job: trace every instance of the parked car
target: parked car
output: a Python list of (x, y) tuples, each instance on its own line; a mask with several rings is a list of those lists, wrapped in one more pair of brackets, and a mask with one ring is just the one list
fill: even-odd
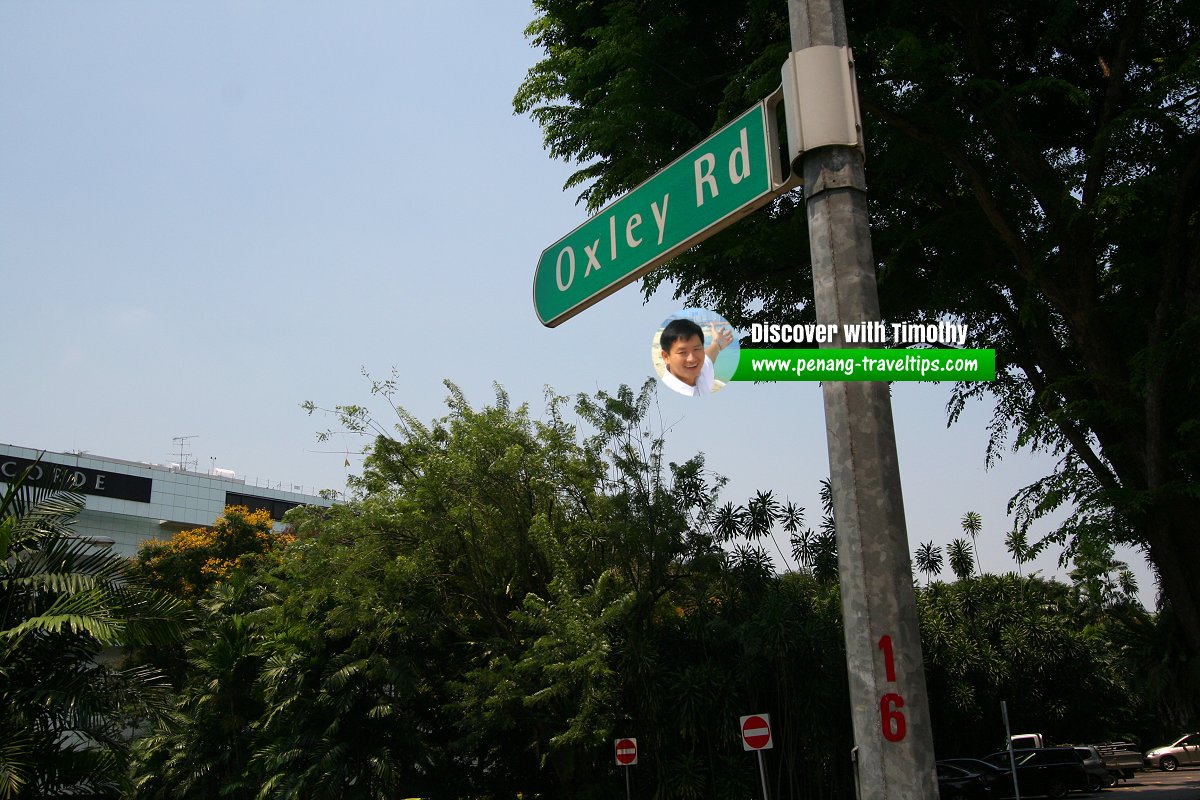
[[(1054, 746), (1094, 747), (1109, 773), (1109, 786), (1115, 786), (1120, 778), (1130, 779), (1135, 773), (1143, 767), (1143, 754), (1136, 742), (1126, 741), (1098, 742), (1052, 742), (1042, 733), (1022, 733), (1012, 735), (1009, 740), (1013, 748), (1018, 749), (1044, 748)], [(1005, 748), (1009, 746), (1007, 742), (1001, 746)]]
[(952, 758), (940, 760), (936, 763), (952, 765), (980, 775), (991, 790), (993, 797), (998, 798), (1011, 797), (1013, 793), (1013, 785), (1011, 775), (1011, 771), (1007, 766), (1001, 767), (980, 759), (966, 758)]
[(993, 796), (992, 791), (986, 780), (979, 773), (940, 761), (935, 764), (940, 800), (990, 800)]
[(1181, 737), (1171, 744), (1157, 747), (1147, 752), (1144, 757), (1144, 763), (1149, 768), (1159, 768), (1165, 771), (1173, 771), (1182, 765), (1192, 765), (1200, 763), (1200, 734), (1189, 734)]
[(1074, 749), (1080, 754), (1083, 767), (1089, 778), (1089, 790), (1096, 791), (1116, 783), (1105, 764), (1104, 760), (1094, 746), (1075, 746)]
[[(1089, 790), (1089, 778), (1084, 769), (1080, 755), (1073, 747), (1013, 750), (1013, 757), (1016, 764), (1018, 781), (1021, 795), (1044, 795), (1054, 798), (1061, 798), (1072, 790), (1085, 791)], [(1001, 767), (1009, 766), (1010, 752), (1005, 750), (988, 755), (984, 760)]]

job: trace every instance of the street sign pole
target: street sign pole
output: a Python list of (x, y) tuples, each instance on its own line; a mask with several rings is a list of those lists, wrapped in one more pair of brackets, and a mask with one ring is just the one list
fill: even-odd
[(1003, 699), (1000, 704), (1003, 721), (1004, 725), (1010, 765), (1010, 772), (1013, 784), (1015, 800), (1021, 800), (1019, 788), (1018, 776), (1013, 749), (1011, 730), (1007, 710), (1007, 703)]
[(637, 740), (633, 738), (622, 738), (614, 740), (614, 756), (617, 765), (624, 769), (625, 775), (626, 797), (630, 800), (630, 776), (629, 771), (631, 766), (638, 763), (638, 757)]
[[(938, 797), (930, 722), (888, 384), (883, 382), (825, 381), (823, 391), (837, 538), (845, 641), (861, 800), (929, 800)], [(863, 156), (856, 147), (836, 144), (804, 151), (800, 168), (804, 181), (817, 323), (838, 325), (879, 321), (880, 316), (868, 222)], [(824, 47), (823, 53), (848, 45), (842, 0), (788, 0), (793, 51)], [(822, 346), (842, 347), (841, 341)]]
[(739, 721), (739, 728), (743, 743), (744, 750), (752, 750), (756, 752), (763, 794), (763, 800), (769, 800), (763, 750), (774, 748), (773, 735), (768, 714), (752, 714), (741, 717)]

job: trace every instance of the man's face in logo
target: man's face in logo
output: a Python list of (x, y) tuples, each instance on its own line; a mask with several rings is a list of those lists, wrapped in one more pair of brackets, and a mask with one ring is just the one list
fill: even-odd
[(662, 350), (662, 357), (667, 369), (680, 380), (690, 386), (694, 386), (699, 376), (704, 363), (705, 351), (702, 337), (693, 335), (692, 337), (677, 339), (669, 350)]

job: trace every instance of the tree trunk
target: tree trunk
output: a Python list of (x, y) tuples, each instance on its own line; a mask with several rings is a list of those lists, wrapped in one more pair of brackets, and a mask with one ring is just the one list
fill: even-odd
[(1157, 570), (1162, 592), (1172, 607), (1185, 640), (1186, 649), (1193, 658), (1200, 656), (1200, 580), (1196, 574), (1200, 561), (1200, 540), (1195, 531), (1195, 521), (1200, 519), (1200, 502), (1188, 499), (1179, 499), (1169, 503), (1158, 503), (1146, 516), (1146, 535), (1151, 560)]

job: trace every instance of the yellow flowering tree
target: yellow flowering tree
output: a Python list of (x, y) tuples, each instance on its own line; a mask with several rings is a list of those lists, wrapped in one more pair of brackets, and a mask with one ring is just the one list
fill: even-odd
[(203, 596), (212, 585), (229, 577), (232, 573), (268, 556), (278, 548), (294, 540), (294, 535), (287, 531), (275, 532), (273, 522), (267, 510), (250, 511), (246, 506), (232, 505), (226, 507), (223, 513), (211, 526), (180, 531), (167, 541), (152, 540), (142, 543), (137, 556), (137, 563), (150, 583), (183, 599), (194, 602)]

